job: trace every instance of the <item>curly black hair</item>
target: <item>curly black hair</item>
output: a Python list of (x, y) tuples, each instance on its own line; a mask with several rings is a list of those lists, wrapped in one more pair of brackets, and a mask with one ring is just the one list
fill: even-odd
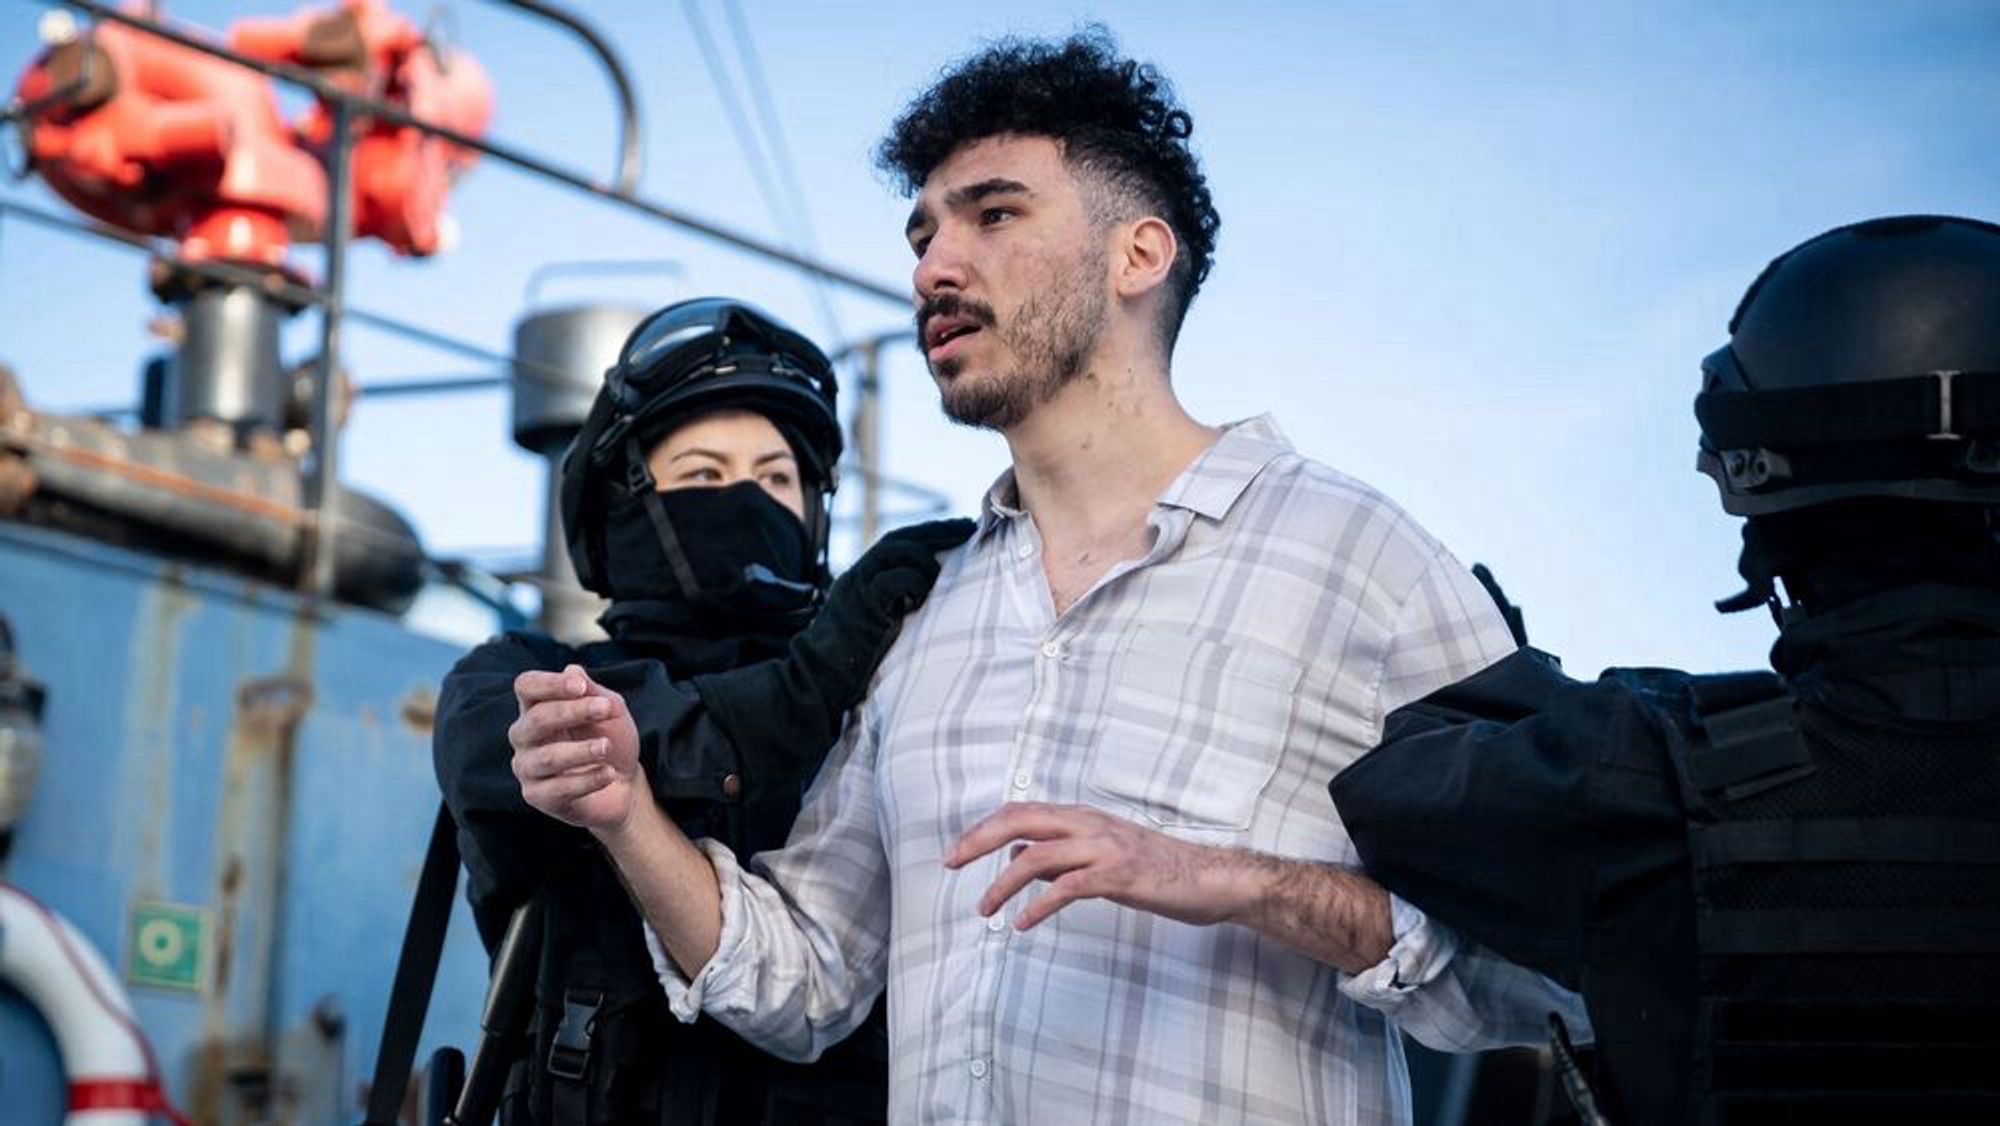
[(1220, 220), (1198, 160), (1189, 145), (1193, 119), (1178, 103), (1170, 83), (1151, 65), (1121, 57), (1109, 31), (1093, 25), (1060, 41), (1004, 38), (948, 68), (934, 84), (910, 103), (877, 148), (876, 162), (906, 196), (918, 192), (934, 170), (967, 144), (1002, 134), (1043, 135), (1059, 143), (1069, 167), (1089, 171), (1127, 210), (1156, 215), (1171, 225), (1180, 247), (1170, 274), (1164, 339), (1170, 350), (1187, 309), (1211, 269)]

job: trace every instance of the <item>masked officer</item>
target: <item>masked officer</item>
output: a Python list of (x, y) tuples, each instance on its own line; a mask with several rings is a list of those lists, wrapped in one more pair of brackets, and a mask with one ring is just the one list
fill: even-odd
[(1527, 649), (1391, 715), (1383, 742), (1330, 786), (1372, 877), (1471, 938), (1585, 993), (1598, 1044), (1597, 1107), (1613, 1123), (2000, 1121), (2000, 500), (2000, 227), (1964, 219), (1903, 216), (1828, 231), (1772, 262), (1740, 303), (1727, 345), (1704, 362), (1699, 467), (1717, 481), (1726, 510), (1747, 517), (1740, 568), (1750, 587), (1723, 610), (1769, 605), (1781, 625), (1770, 672), (1699, 676), (1664, 670), (1609, 670), (1594, 684), (1567, 680), (1547, 657)]
[(765, 313), (738, 301), (702, 298), (656, 312), (631, 334), (564, 463), (559, 500), (571, 557), (582, 585), (612, 601), (601, 621), (611, 640), (574, 648), (535, 634), (511, 633), (479, 646), (452, 669), (442, 687), (434, 743), (437, 776), (458, 826), (474, 915), (490, 953), (517, 907), (539, 897), (540, 949), (530, 1040), (508, 1080), (503, 1122), (872, 1122), (885, 1116), (886, 1056), (880, 1016), (810, 1067), (773, 1061), (712, 1020), (686, 1027), (671, 1018), (653, 972), (635, 909), (589, 837), (525, 806), (511, 764), (510, 729), (521, 715), (513, 684), (520, 672), (580, 666), (623, 698), (643, 734), (642, 760), (656, 796), (691, 835), (717, 838), (745, 857), (785, 841), (804, 787), (908, 611), (921, 601), (938, 573), (936, 553), (967, 538), (967, 520), (919, 526), (888, 535), (828, 589), (826, 553), (830, 501), (841, 444), (831, 366), (816, 346)]

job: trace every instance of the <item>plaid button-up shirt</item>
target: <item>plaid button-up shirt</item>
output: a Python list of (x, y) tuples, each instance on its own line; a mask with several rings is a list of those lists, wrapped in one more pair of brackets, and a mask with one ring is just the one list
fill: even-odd
[(751, 1041), (788, 1058), (810, 1058), (851, 1031), (887, 984), (892, 1045), (892, 1117), (899, 1122), (1399, 1122), (1411, 1117), (1402, 1051), (1390, 1020), (1437, 1046), (1469, 1048), (1538, 1040), (1551, 1007), (1582, 1019), (1551, 984), (1465, 944), (1396, 901), (1396, 944), (1383, 964), (1352, 978), (1238, 925), (1190, 926), (1099, 900), (1078, 901), (1025, 934), (1005, 924), (1035, 889), (983, 920), (975, 903), (1008, 859), (1006, 849), (953, 873), (940, 860), (967, 827), (1011, 799), (1090, 804), (1181, 838), (1336, 864), (1358, 863), (1326, 783), (1376, 742), (1386, 712), (1482, 668), (1515, 648), (1489, 597), (1448, 552), (1376, 491), (1296, 454), (1267, 417), (1232, 426), (1169, 487), (1149, 515), (1153, 546), (1142, 559), (1117, 565), (1062, 615), (1053, 611), (1034, 522), (1017, 508), (1011, 474), (992, 489), (973, 540), (950, 555), (928, 603), (912, 617), (812, 788), (788, 845), (740, 867), (724, 848), (704, 843), (721, 879), (723, 920), (719, 951), (690, 983), (655, 951), (670, 1000), (684, 1020), (704, 1008)]

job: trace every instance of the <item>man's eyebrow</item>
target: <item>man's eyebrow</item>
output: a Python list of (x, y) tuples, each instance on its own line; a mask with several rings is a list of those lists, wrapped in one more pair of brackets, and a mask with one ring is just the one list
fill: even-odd
[(769, 451), (755, 459), (753, 466), (761, 466), (770, 462), (784, 460), (797, 461), (795, 456), (789, 449)]
[(714, 460), (727, 462), (728, 458), (726, 454), (718, 451), (705, 448), (694, 447), (682, 451), (672, 456), (669, 460), (669, 464), (694, 456), (705, 456)]
[(1035, 195), (1031, 188), (1020, 182), (1004, 178), (994, 177), (952, 190), (945, 197), (946, 205), (955, 208), (982, 201), (995, 195), (1012, 194)]
[[(1032, 197), (1035, 193), (1031, 188), (1021, 182), (1001, 177), (994, 177), (954, 189), (945, 195), (943, 201), (946, 207), (955, 209), (979, 202), (996, 195), (1019, 194)], [(920, 202), (913, 209), (906, 222), (905, 231), (906, 238), (920, 228), (931, 222), (930, 210)]]

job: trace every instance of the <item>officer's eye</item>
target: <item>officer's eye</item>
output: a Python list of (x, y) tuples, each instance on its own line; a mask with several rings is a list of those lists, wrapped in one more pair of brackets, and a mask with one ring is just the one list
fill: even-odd
[(775, 471), (765, 475), (765, 481), (774, 487), (783, 489), (791, 487), (794, 481), (793, 477), (790, 473), (782, 471)]
[(708, 483), (719, 483), (722, 479), (722, 475), (718, 470), (712, 467), (701, 467), (688, 470), (679, 479), (685, 481)]

